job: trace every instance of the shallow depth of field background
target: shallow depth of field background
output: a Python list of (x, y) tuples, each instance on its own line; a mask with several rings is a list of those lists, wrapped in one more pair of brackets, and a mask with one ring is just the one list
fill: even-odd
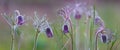
[[(0, 14), (3, 13), (6, 12), (12, 14), (16, 9), (19, 10), (20, 10), (21, 14), (25, 15), (26, 16), (33, 17), (34, 15), (33, 16), (34, 11), (37, 11), (40, 17), (41, 16), (45, 14), (47, 14), (47, 18), (49, 19), (50, 23), (55, 23), (55, 21), (57, 25), (57, 22), (60, 22), (62, 18), (58, 16), (57, 17), (57, 13), (56, 11), (66, 5), (69, 4), (75, 0), (0, 0)], [(116, 0), (109, 0), (111, 1), (105, 0), (96, 0), (96, 9), (101, 17), (104, 21), (107, 28), (109, 28), (113, 31), (116, 31), (114, 30), (118, 29), (120, 30), (120, 5), (120, 1)], [(35, 32), (33, 27), (32, 26), (32, 20), (31, 22), (30, 20), (26, 22), (28, 23), (24, 25), (20, 28), (23, 33), (23, 39), (22, 41), (20, 50), (32, 50), (33, 46)], [(0, 50), (10, 50), (11, 37), (10, 34), (10, 28), (8, 24), (6, 22), (2, 17), (1, 15), (0, 16)], [(53, 39), (47, 38), (46, 34), (40, 34), (39, 38), (38, 39), (38, 43), (37, 41), (38, 48), (36, 49), (41, 50), (59, 50), (55, 40)], [(106, 50), (105, 47), (106, 49), (106, 44), (101, 43), (100, 48), (100, 50)], [(89, 0), (91, 4), (92, 3), (95, 1)], [(120, 44), (118, 47), (118, 50), (120, 49)], [(85, 2), (89, 1), (87, 0), (85, 1), (83, 2)], [(120, 34), (120, 31), (119, 32), (118, 34)], [(119, 39), (118, 42), (120, 42)], [(17, 40), (16, 43), (17, 44)], [(15, 46), (17, 47), (17, 45)], [(81, 47), (83, 47), (82, 45)], [(81, 29), (82, 31), (82, 28)]]

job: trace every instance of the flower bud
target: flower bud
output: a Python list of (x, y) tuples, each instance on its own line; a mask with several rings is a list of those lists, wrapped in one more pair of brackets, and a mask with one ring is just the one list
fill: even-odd
[(103, 34), (101, 36), (101, 40), (103, 43), (107, 43), (107, 36)]
[(63, 31), (64, 33), (68, 33), (69, 32), (68, 25), (63, 25)]
[(48, 38), (49, 38), (53, 37), (53, 33), (51, 29), (52, 28), (47, 27), (49, 28), (46, 28), (46, 31), (45, 31)]
[(23, 16), (17, 16), (17, 25), (23, 25), (24, 24), (24, 20)]

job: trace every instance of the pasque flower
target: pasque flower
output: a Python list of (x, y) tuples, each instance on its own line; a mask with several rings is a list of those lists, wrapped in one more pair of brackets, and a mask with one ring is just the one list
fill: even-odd
[(24, 20), (23, 16), (19, 15), (18, 17), (17, 15), (17, 25), (23, 25), (24, 24)]
[[(59, 10), (59, 14), (63, 17), (64, 20), (64, 23), (69, 23), (71, 29), (71, 34), (70, 34), (70, 37), (71, 37), (71, 44), (72, 44), (72, 47), (71, 48), (73, 50), (73, 35), (72, 34), (73, 34), (73, 31), (72, 30), (74, 29), (72, 28), (72, 22), (70, 16), (73, 11), (73, 8), (68, 6), (61, 9)], [(63, 25), (63, 30), (62, 30), (65, 33), (69, 31), (66, 31), (67, 30), (67, 26), (66, 25)], [(68, 27), (69, 28), (69, 27)], [(65, 32), (64, 31), (65, 31)]]
[[(95, 25), (99, 26), (98, 27), (95, 33), (95, 50), (97, 50), (97, 43), (98, 45), (97, 41), (99, 34), (103, 34), (103, 32), (105, 28), (104, 21), (99, 17), (101, 16), (99, 16), (95, 14), (94, 13), (95, 16), (94, 21)], [(104, 40), (106, 40), (106, 36), (102, 35), (101, 38), (103, 42), (107, 42)], [(94, 11), (95, 11), (95, 10), (94, 9)]]
[(48, 38), (49, 38), (53, 37), (53, 33), (51, 28), (50, 27), (46, 28), (46, 31), (45, 31)]
[(113, 37), (113, 32), (110, 30), (105, 28), (105, 29), (100, 32), (100, 36), (99, 36), (101, 40), (103, 43), (107, 43), (111, 42), (111, 41)]
[(101, 34), (101, 40), (103, 43), (107, 43), (108, 38), (106, 34)]
[(75, 16), (74, 14), (75, 19), (80, 19), (82, 16), (79, 11), (76, 11)]
[(99, 26), (98, 27), (96, 33), (97, 34), (101, 32), (105, 29), (104, 21), (102, 20), (100, 16), (96, 15), (94, 21), (95, 25)]
[(42, 17), (38, 17), (38, 16), (35, 11), (35, 18), (33, 22), (33, 25), (37, 31), (41, 32), (45, 32), (48, 38), (49, 38), (53, 37), (53, 33), (52, 29), (49, 24), (45, 16), (47, 15), (45, 15)]
[(20, 10), (15, 10), (16, 15), (15, 13), (16, 18), (15, 16), (16, 23), (15, 21), (16, 25), (18, 25), (19, 26), (24, 24), (24, 16), (21, 15), (19, 11)]
[(15, 10), (15, 11), (14, 15), (16, 16), (8, 16), (6, 13), (2, 14), (4, 18), (11, 27), (14, 26), (19, 26), (24, 24), (24, 16), (21, 15), (19, 11), (20, 10)]
[(75, 4), (73, 11), (74, 18), (77, 19), (81, 19), (81, 18), (84, 12), (85, 13), (87, 9), (87, 8), (85, 4)]
[[(19, 10), (15, 10), (15, 11), (14, 15), (16, 16), (10, 16), (6, 14), (7, 13), (2, 14), (4, 18), (10, 26), (11, 28), (11, 33), (12, 31), (11, 35), (12, 37), (11, 41), (12, 39), (11, 46), (11, 50), (14, 50), (14, 46), (15, 36), (16, 32), (18, 35), (21, 35), (21, 33), (19, 29), (18, 30), (19, 26), (20, 26), (24, 24), (24, 17), (20, 14)], [(18, 45), (18, 50), (19, 50), (20, 45), (19, 47)], [(19, 40), (22, 38), (20, 36), (20, 39)], [(19, 43), (21, 42), (17, 42)]]
[(62, 30), (64, 33), (69, 33), (69, 28), (67, 24), (64, 24)]
[[(62, 29), (63, 33), (68, 33), (69, 31), (69, 25), (71, 20), (70, 16), (73, 11), (73, 8), (69, 6), (67, 6), (63, 8), (58, 11), (61, 16), (62, 16), (64, 20), (64, 25), (63, 23)], [(69, 21), (69, 22), (68, 23), (68, 21)]]

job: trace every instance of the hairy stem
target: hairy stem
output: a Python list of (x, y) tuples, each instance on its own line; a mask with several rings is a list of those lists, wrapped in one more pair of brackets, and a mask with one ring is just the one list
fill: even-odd
[(38, 34), (39, 32), (38, 29), (35, 35), (34, 43), (33, 50), (36, 50), (37, 44)]
[(97, 43), (98, 44), (97, 42), (98, 32), (95, 37), (95, 50), (97, 50), (97, 45), (98, 47)]
[(15, 39), (14, 34), (14, 30), (12, 28), (11, 33), (11, 50), (14, 50), (14, 41)]

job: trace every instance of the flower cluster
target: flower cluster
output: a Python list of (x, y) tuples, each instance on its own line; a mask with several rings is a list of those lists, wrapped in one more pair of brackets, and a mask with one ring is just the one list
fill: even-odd
[[(73, 46), (74, 40), (73, 42), (74, 34), (73, 28), (74, 30), (73, 26), (72, 28), (73, 24), (72, 22), (75, 22), (71, 20), (71, 15), (76, 21), (76, 33), (75, 37), (76, 36), (76, 39), (77, 43), (76, 41), (76, 46), (78, 45), (79, 46), (80, 40), (78, 40), (80, 37), (76, 35), (79, 35), (81, 34), (77, 31), (80, 31), (78, 25), (79, 27), (79, 20), (83, 17), (85, 16), (86, 19), (87, 17), (86, 24), (87, 22), (86, 26), (86, 30), (85, 30), (86, 32), (85, 37), (86, 35), (87, 38), (85, 38), (87, 42), (85, 43), (89, 45), (88, 46), (88, 49), (90, 44), (88, 44), (89, 42), (90, 40), (92, 44), (92, 40), (91, 40), (92, 38), (90, 36), (92, 36), (92, 35), (93, 32), (94, 34), (94, 30), (90, 30), (90, 29), (92, 26), (90, 26), (90, 24), (92, 25), (92, 23), (94, 28), (94, 24), (96, 26), (95, 29), (96, 27), (95, 35), (96, 47), (97, 45), (97, 37), (101, 37), (100, 38), (103, 43), (109, 43), (107, 42), (111, 41), (112, 37), (112, 34), (110, 30), (106, 29), (104, 21), (102, 19), (98, 14), (96, 10), (92, 7), (87, 6), (87, 4), (85, 4), (79, 3), (81, 4), (76, 4), (67, 6), (62, 8), (58, 11), (59, 15), (61, 15), (63, 19), (62, 28), (63, 29), (61, 29), (64, 34), (65, 34), (69, 33), (68, 38), (69, 36), (70, 35), (72, 47), (71, 46), (72, 50), (73, 50)], [(34, 18), (32, 18), (33, 22), (33, 26), (35, 29), (36, 33), (34, 47), (33, 47), (34, 49), (32, 50), (36, 49), (36, 44), (38, 36), (38, 33), (43, 32), (45, 33), (48, 38), (52, 38), (53, 36), (53, 31), (51, 26), (46, 17), (46, 15), (42, 16), (43, 17), (38, 16), (36, 12), (34, 14)], [(5, 19), (10, 26), (11, 26), (14, 31), (16, 31), (18, 27), (24, 24), (25, 24), (25, 20), (23, 15), (20, 14), (19, 10), (15, 10), (15, 16), (12, 16), (10, 17), (4, 13), (5, 14), (2, 14)], [(92, 34), (87, 35), (89, 33), (90, 33)], [(93, 21), (91, 22), (91, 18)], [(88, 36), (90, 37), (90, 38), (87, 37)], [(89, 18), (90, 20), (88, 20)], [(87, 27), (88, 25), (88, 29)], [(76, 49), (78, 50), (80, 49)], [(77, 48), (79, 47), (76, 47)], [(97, 47), (96, 48), (97, 50)]]
[(64, 33), (68, 33), (69, 31), (69, 27), (70, 23), (73, 23), (68, 21), (71, 21), (71, 16), (72, 16), (77, 20), (81, 19), (82, 16), (87, 10), (86, 4), (74, 4), (76, 5), (68, 6), (67, 6), (59, 10), (58, 12), (62, 17), (64, 19), (64, 23), (62, 28)]

